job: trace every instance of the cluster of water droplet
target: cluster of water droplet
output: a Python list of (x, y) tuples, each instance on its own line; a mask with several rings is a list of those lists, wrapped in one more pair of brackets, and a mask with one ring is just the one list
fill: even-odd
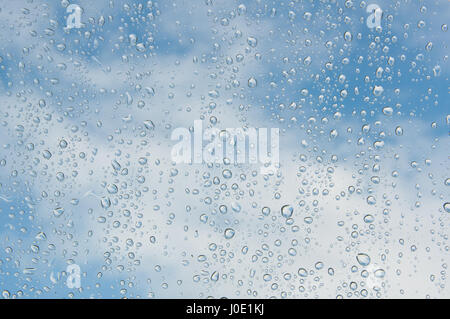
[[(450, 216), (448, 148), (448, 127), (450, 120), (445, 94), (448, 80), (448, 53), (446, 17), (438, 11), (444, 4), (385, 2), (381, 27), (370, 30), (366, 24), (366, 1), (255, 2), (240, 4), (208, 0), (199, 2), (98, 0), (83, 7), (83, 28), (65, 28), (69, 0), (48, 3), (31, 0), (0, 4), (0, 76), (1, 82), (0, 133), (2, 137), (0, 156), (0, 289), (4, 298), (37, 297), (194, 297), (361, 298), (409, 296), (449, 296), (447, 267), (449, 262), (448, 224)], [(171, 131), (180, 126), (194, 132), (193, 122), (200, 119), (207, 128), (250, 127), (280, 127), (280, 166), (265, 174), (257, 164), (236, 164), (233, 158), (224, 158), (221, 164), (176, 164), (171, 157)], [(80, 265), (81, 287), (67, 288), (67, 265)]]

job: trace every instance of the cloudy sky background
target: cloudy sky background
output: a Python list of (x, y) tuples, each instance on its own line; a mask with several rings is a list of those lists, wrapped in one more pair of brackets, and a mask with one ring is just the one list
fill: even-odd
[[(443, 206), (450, 201), (449, 180), (448, 31), (449, 4), (444, 1), (376, 1), (383, 11), (382, 30), (370, 30), (366, 24), (366, 3), (354, 1), (267, 2), (263, 1), (113, 1), (76, 1), (83, 9), (81, 29), (65, 30), (68, 1), (0, 1), (1, 148), (0, 153), (0, 288), (3, 297), (49, 298), (189, 298), (223, 297), (328, 298), (450, 297), (447, 268), (449, 261), (448, 226), (450, 216)], [(200, 118), (205, 127), (227, 128), (244, 127), (280, 128), (280, 167), (274, 175), (261, 175), (259, 165), (172, 164), (170, 134), (177, 127), (189, 128)], [(82, 270), (81, 289), (67, 288), (65, 268), (75, 262)], [(294, 207), (292, 218), (287, 220), (279, 211), (284, 204)], [(362, 252), (370, 257), (370, 265), (362, 266), (355, 257)], [(232, 240), (223, 236), (227, 227), (236, 231)], [(257, 79), (257, 87), (248, 87), (249, 78)], [(225, 179), (223, 169), (231, 170), (233, 177)], [(374, 95), (374, 87), (383, 87), (382, 95)], [(267, 217), (262, 213), (263, 207), (271, 208)], [(58, 217), (53, 213), (56, 208), (64, 212)], [(45, 159), (45, 150), (53, 155)]]

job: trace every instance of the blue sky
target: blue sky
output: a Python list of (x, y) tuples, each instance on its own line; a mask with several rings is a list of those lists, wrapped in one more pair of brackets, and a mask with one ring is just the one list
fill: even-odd
[[(165, 1), (76, 1), (82, 9), (83, 28), (65, 30), (69, 1), (0, 1), (0, 133), (2, 137), (0, 153), (0, 290), (5, 298), (204, 298), (208, 297), (263, 298), (336, 298), (449, 297), (448, 276), (449, 251), (448, 234), (449, 171), (448, 32), (449, 4), (445, 1)], [(191, 128), (199, 118), (205, 127), (226, 128), (248, 127), (280, 129), (280, 166), (275, 174), (261, 175), (258, 165), (173, 164), (171, 157), (171, 132), (178, 127)], [(375, 2), (383, 11), (380, 30), (367, 28), (366, 6)], [(75, 262), (82, 270), (81, 289), (67, 288), (65, 268)], [(293, 207), (293, 217), (286, 219), (279, 213), (284, 204)], [(361, 265), (356, 257), (362, 253), (371, 257), (369, 265)], [(236, 232), (232, 239), (226, 239), (223, 232), (230, 227)], [(250, 78), (256, 79), (256, 88), (247, 85)], [(153, 121), (154, 129), (146, 127), (143, 121)], [(225, 177), (224, 168), (231, 171), (232, 178)]]

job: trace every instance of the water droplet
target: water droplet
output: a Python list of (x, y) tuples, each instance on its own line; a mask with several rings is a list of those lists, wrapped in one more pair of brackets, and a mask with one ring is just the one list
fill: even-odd
[(151, 130), (153, 130), (155, 127), (154, 123), (150, 120), (146, 120), (145, 122), (144, 120), (144, 125), (146, 129)]
[(352, 41), (353, 37), (351, 33), (351, 32), (348, 31), (344, 33), (344, 37), (345, 41), (350, 41), (348, 42)]
[(211, 276), (211, 279), (213, 282), (217, 282), (219, 279), (219, 273), (216, 271), (214, 271)]
[(444, 207), (445, 212), (450, 213), (450, 202), (447, 202), (443, 204), (443, 209)]
[(252, 78), (249, 78), (248, 82), (248, 86), (251, 88), (255, 88), (257, 85), (257, 81), (254, 77), (250, 77)]
[(308, 275), (308, 273), (306, 269), (304, 268), (299, 268), (298, 271), (298, 275), (301, 277), (307, 277)]
[(61, 139), (59, 143), (60, 148), (65, 149), (68, 145), (67, 141), (63, 139)]
[(374, 196), (370, 195), (372, 196), (368, 196), (367, 198), (367, 202), (369, 205), (373, 205), (376, 204), (376, 200)]
[(381, 86), (379, 86), (375, 85), (373, 90), (373, 94), (378, 97), (382, 95), (384, 91), (384, 88)]
[(57, 207), (59, 208), (55, 208), (53, 211), (53, 215), (56, 217), (60, 217), (64, 212), (64, 209), (61, 207)]
[(225, 229), (224, 234), (225, 238), (228, 239), (232, 239), (234, 237), (235, 233), (234, 229), (230, 228), (226, 228), (228, 229)]
[(286, 218), (290, 218), (293, 214), (293, 207), (289, 205), (285, 205), (281, 207), (281, 215)]
[(384, 278), (385, 276), (385, 270), (383, 269), (378, 269), (374, 271), (374, 273), (375, 277), (380, 278)]
[(52, 156), (51, 152), (47, 150), (44, 150), (43, 153), (42, 152), (44, 158), (46, 159), (50, 159)]
[(257, 39), (254, 37), (248, 37), (247, 40), (247, 42), (249, 46), (254, 48), (255, 47), (257, 46)]
[(374, 222), (375, 219), (374, 218), (372, 215), (368, 214), (369, 215), (365, 215), (364, 218), (364, 222), (366, 223), (370, 223)]
[(101, 200), (101, 205), (104, 209), (108, 209), (111, 205), (111, 202), (109, 198), (107, 197), (103, 197)]
[(371, 260), (369, 256), (367, 254), (363, 253), (359, 253), (356, 257), (357, 260), (359, 264), (363, 266), (367, 266), (369, 265)]

